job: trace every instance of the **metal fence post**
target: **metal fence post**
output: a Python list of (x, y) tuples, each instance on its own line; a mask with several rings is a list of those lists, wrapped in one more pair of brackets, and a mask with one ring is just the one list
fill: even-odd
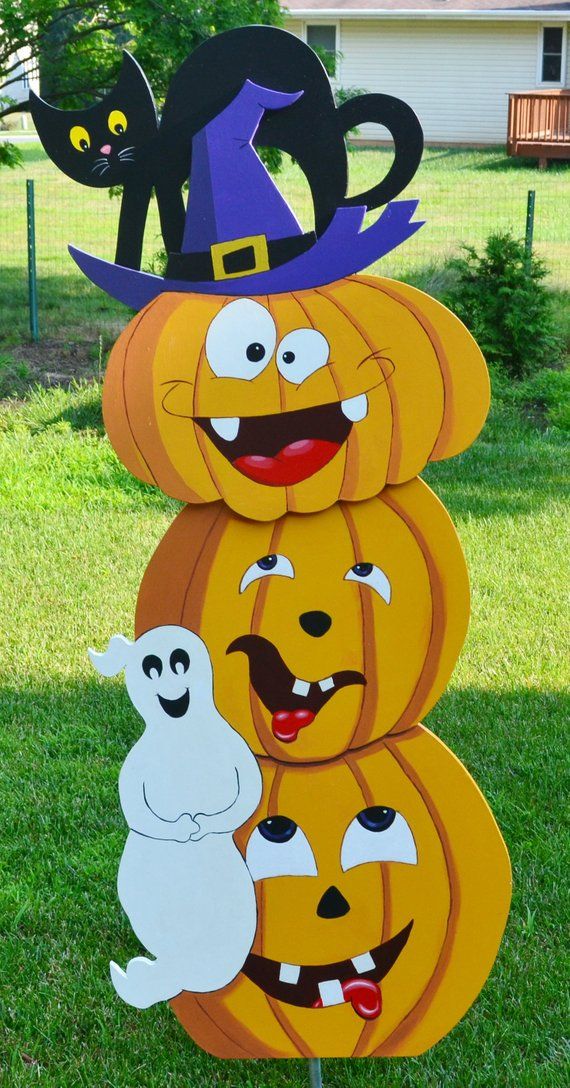
[(321, 1059), (308, 1059), (309, 1069), (310, 1088), (323, 1088), (321, 1072)]
[(527, 209), (526, 218), (525, 241), (526, 265), (529, 266), (531, 261), (533, 240), (535, 204), (535, 190), (529, 190), (527, 196)]
[(35, 212), (34, 189), (34, 180), (26, 179), (27, 221), (27, 242), (28, 264), (28, 291), (30, 330), (32, 340), (38, 341), (39, 337), (38, 307), (36, 261)]

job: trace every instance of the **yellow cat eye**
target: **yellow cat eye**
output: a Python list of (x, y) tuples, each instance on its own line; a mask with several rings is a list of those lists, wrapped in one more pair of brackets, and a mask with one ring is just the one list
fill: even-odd
[(90, 148), (91, 142), (90, 136), (88, 131), (85, 127), (78, 125), (71, 127), (69, 135), (70, 140), (75, 149), (79, 151), (84, 152)]
[(127, 119), (124, 113), (119, 110), (112, 110), (108, 119), (108, 126), (111, 132), (117, 135), (119, 135), (125, 132), (127, 128)]

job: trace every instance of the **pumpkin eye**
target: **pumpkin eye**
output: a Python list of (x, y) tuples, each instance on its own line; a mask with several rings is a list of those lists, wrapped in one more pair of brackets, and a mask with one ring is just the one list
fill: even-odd
[(245, 572), (240, 583), (239, 593), (243, 593), (246, 588), (253, 582), (269, 575), (275, 575), (290, 578), (294, 578), (295, 574), (293, 566), (291, 562), (285, 555), (273, 554), (261, 558), (251, 565)]
[(205, 345), (208, 362), (215, 375), (219, 377), (231, 377), (246, 380), (251, 380), (259, 375), (268, 364), (274, 353), (276, 340), (276, 329), (275, 324), (268, 310), (260, 304), (251, 299), (244, 298), (235, 300), (225, 306), (213, 319), (208, 329)]
[(263, 879), (278, 876), (317, 876), (317, 867), (313, 852), (303, 831), (293, 820), (285, 816), (277, 815), (261, 821), (254, 830), (248, 842), (246, 850), (246, 862), (253, 880)]
[(170, 665), (172, 672), (178, 675), (182, 675), (188, 671), (190, 663), (190, 659), (188, 653), (184, 650), (180, 648), (176, 648), (170, 655)]
[(295, 330), (286, 335), (280, 343), (277, 352), (277, 365), (280, 373), (287, 380), (298, 385), (328, 362), (330, 350), (328, 342), (321, 332), (314, 329), (303, 328)]
[(355, 581), (368, 585), (379, 594), (386, 603), (390, 605), (391, 597), (391, 584), (386, 574), (376, 565), (366, 562), (360, 562), (351, 567), (345, 576), (345, 580)]
[(119, 110), (112, 110), (108, 119), (108, 127), (111, 132), (116, 135), (120, 135), (127, 131), (127, 119), (124, 113)]
[(399, 812), (387, 806), (375, 805), (362, 810), (350, 824), (345, 834), (341, 849), (341, 867), (344, 871), (369, 862), (397, 862), (413, 865), (417, 864), (417, 850), (411, 830), (407, 822)]
[(142, 662), (142, 669), (147, 678), (155, 680), (161, 676), (163, 667), (160, 658), (154, 654), (150, 654), (145, 656)]
[(77, 124), (71, 128), (69, 135), (70, 140), (75, 149), (81, 152), (85, 152), (90, 148), (91, 144), (90, 134), (86, 128)]

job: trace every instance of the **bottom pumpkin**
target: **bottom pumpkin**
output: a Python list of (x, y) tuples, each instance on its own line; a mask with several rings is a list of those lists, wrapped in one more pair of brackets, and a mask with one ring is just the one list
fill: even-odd
[(463, 765), (441, 741), (420, 725), (409, 730), (321, 764), (289, 765), (262, 758), (264, 793), (258, 812), (236, 837), (256, 881), (258, 921), (255, 943), (240, 975), (224, 990), (209, 994), (182, 993), (171, 1002), (175, 1014), (193, 1039), (208, 1052), (224, 1058), (390, 1056), (418, 1055), (451, 1030), (476, 998), (493, 965), (507, 918), (511, 892), (510, 866), (506, 847), (486, 801)]

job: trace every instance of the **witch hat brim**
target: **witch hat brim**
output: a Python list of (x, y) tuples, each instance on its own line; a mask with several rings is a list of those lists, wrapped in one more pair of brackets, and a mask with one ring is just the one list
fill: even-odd
[[(165, 278), (149, 273), (133, 270), (96, 257), (70, 245), (69, 252), (83, 273), (95, 284), (112, 297), (137, 311), (164, 292), (175, 292), (240, 296), (272, 294), (319, 287), (363, 270), (401, 244), (423, 225), (423, 221), (411, 221), (418, 204), (417, 200), (390, 202), (374, 224), (360, 231), (366, 207), (342, 208), (337, 210), (328, 228), (312, 247), (291, 261), (272, 269), (200, 282)], [(255, 248), (255, 239), (236, 239), (234, 253), (245, 245)]]

